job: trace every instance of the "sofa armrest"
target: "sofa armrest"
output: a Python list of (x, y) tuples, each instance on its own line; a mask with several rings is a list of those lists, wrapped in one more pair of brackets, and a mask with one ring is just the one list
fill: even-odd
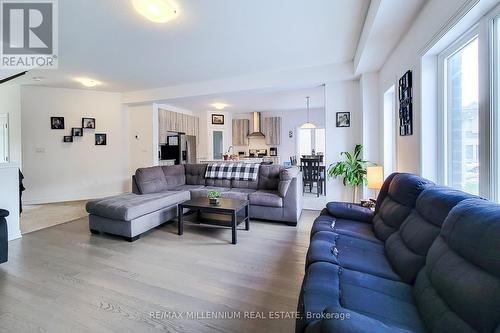
[(4, 218), (9, 216), (9, 211), (2, 209), (0, 209), (0, 218)]
[(388, 325), (374, 318), (369, 317), (357, 312), (341, 307), (328, 307), (323, 313), (324, 319), (312, 325), (306, 329), (306, 333), (312, 332), (331, 333), (341, 332), (346, 333), (408, 333), (411, 331), (394, 326)]
[(136, 176), (134, 175), (132, 175), (132, 193), (138, 194), (142, 194), (140, 190), (139, 189), (137, 182)]
[(285, 221), (293, 223), (297, 223), (300, 218), (302, 211), (302, 174), (303, 173), (299, 172), (296, 177), (293, 177), (285, 197), (283, 199), (283, 214)]
[(370, 223), (372, 222), (374, 216), (374, 212), (368, 208), (356, 204), (344, 202), (329, 202), (326, 207), (328, 214), (334, 217), (339, 218), (353, 220), (361, 222)]

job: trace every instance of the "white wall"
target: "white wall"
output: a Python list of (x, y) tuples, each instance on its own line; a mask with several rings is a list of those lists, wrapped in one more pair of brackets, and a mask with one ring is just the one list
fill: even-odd
[(7, 113), (9, 117), (9, 154), (10, 162), (20, 164), (22, 159), (21, 142), (21, 89), (19, 85), (0, 85), (0, 113)]
[(149, 167), (154, 165), (155, 161), (154, 157), (158, 155), (158, 114), (151, 103), (146, 105), (132, 106), (128, 106), (126, 113), (128, 114), (128, 131), (129, 149), (128, 153), (129, 171), (130, 174), (135, 173), (136, 169), (143, 167)]
[(21, 237), (19, 214), (19, 185), (18, 178), (19, 174), (17, 165), (0, 164), (0, 208), (9, 211), (10, 215), (6, 218), (8, 231), (8, 241)]
[[(23, 197), (26, 203), (41, 203), (80, 200), (112, 195), (125, 192), (129, 186), (128, 157), (128, 119), (122, 110), (120, 94), (82, 90), (26, 86), (21, 88), (23, 163), (26, 191)], [(71, 127), (81, 127), (82, 116), (96, 118), (96, 130), (84, 130), (84, 136), (75, 138), (73, 143), (63, 143), (63, 135), (70, 135)], [(50, 130), (50, 116), (65, 116), (65, 130)], [(95, 146), (94, 133), (107, 133), (107, 146)]]
[[(339, 161), (341, 152), (346, 151), (353, 151), (356, 144), (361, 143), (363, 139), (362, 132), (362, 118), (360, 88), (359, 81), (346, 81), (342, 82), (333, 82), (327, 83), (325, 87), (326, 101), (326, 145), (327, 149), (326, 154), (326, 166)], [(340, 179), (327, 181), (327, 197), (328, 201), (352, 201), (352, 192), (351, 188), (345, 188)], [(351, 112), (351, 127), (345, 128), (336, 128), (336, 112)]]
[[(429, 0), (420, 13), (404, 37), (393, 52), (379, 72), (379, 91), (382, 95), (393, 84), (397, 87), (398, 79), (408, 70), (412, 70), (413, 74), (413, 114), (414, 134), (411, 136), (401, 136), (397, 135), (397, 170), (406, 172), (421, 173), (421, 125), (420, 121), (421, 117), (421, 58), (426, 48), (436, 35), (438, 34), (463, 6), (471, 2), (470, 0)], [(383, 98), (380, 98), (380, 109), (383, 110)]]

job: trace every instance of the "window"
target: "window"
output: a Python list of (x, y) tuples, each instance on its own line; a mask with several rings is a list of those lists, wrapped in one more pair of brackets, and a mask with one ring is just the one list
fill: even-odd
[(441, 155), (443, 172), (443, 180), (446, 185), (479, 195), (479, 180), (480, 176), (479, 159), (480, 150), (479, 129), (479, 58), (477, 33), (473, 33), (461, 39), (440, 55), (442, 97), (442, 131), (444, 138), (444, 150)]
[(396, 119), (395, 98), (396, 100), (395, 91), (395, 87), (393, 84), (384, 94), (383, 124), (383, 157), (384, 173), (385, 177), (389, 176), (395, 169), (396, 165), (395, 161), (396, 143)]
[(325, 135), (325, 128), (308, 129), (304, 129), (298, 128), (298, 148), (299, 156), (306, 155), (310, 155), (314, 153), (323, 153), (324, 155), (326, 142)]
[(492, 161), (493, 173), (492, 177), (494, 180), (492, 199), (500, 203), (500, 132), (500, 84), (500, 18), (496, 17), (493, 21), (492, 41), (493, 45), (493, 54), (491, 67), (493, 72), (492, 93), (492, 117), (491, 117), (493, 125), (492, 136)]

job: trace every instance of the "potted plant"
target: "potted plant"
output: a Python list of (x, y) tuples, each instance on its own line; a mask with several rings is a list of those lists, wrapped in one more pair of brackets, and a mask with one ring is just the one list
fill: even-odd
[(346, 157), (344, 161), (340, 161), (334, 164), (330, 165), (327, 171), (328, 177), (331, 178), (343, 177), (342, 181), (344, 186), (349, 186), (353, 187), (353, 203), (356, 202), (357, 194), (359, 186), (367, 184), (366, 171), (366, 167), (370, 162), (363, 160), (361, 156), (363, 148), (362, 144), (357, 144), (352, 154), (348, 152), (343, 152), (339, 155)]
[(208, 191), (207, 196), (209, 199), (209, 203), (213, 205), (218, 205), (219, 203), (220, 193), (217, 191)]

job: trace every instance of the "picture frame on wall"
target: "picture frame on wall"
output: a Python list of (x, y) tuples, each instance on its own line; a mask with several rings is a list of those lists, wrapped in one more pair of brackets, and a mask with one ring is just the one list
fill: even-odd
[(72, 143), (73, 141), (73, 136), (64, 136), (63, 138), (63, 142), (66, 143)]
[(65, 128), (64, 121), (64, 117), (51, 117), (51, 129), (56, 130), (63, 129)]
[(95, 145), (100, 146), (107, 145), (107, 134), (101, 133), (96, 133), (95, 136)]
[(83, 136), (83, 129), (81, 128), (72, 128), (72, 136), (75, 137), (79, 137)]
[(337, 112), (336, 115), (336, 127), (350, 127), (350, 112)]
[(96, 127), (96, 122), (95, 118), (82, 118), (82, 128), (85, 129), (95, 129)]
[(277, 150), (278, 152), (278, 148), (276, 147), (271, 147), (269, 153), (270, 151), (270, 156), (276, 156), (278, 155)]
[(212, 114), (212, 124), (215, 125), (224, 125), (225, 122), (224, 115), (220, 114)]

